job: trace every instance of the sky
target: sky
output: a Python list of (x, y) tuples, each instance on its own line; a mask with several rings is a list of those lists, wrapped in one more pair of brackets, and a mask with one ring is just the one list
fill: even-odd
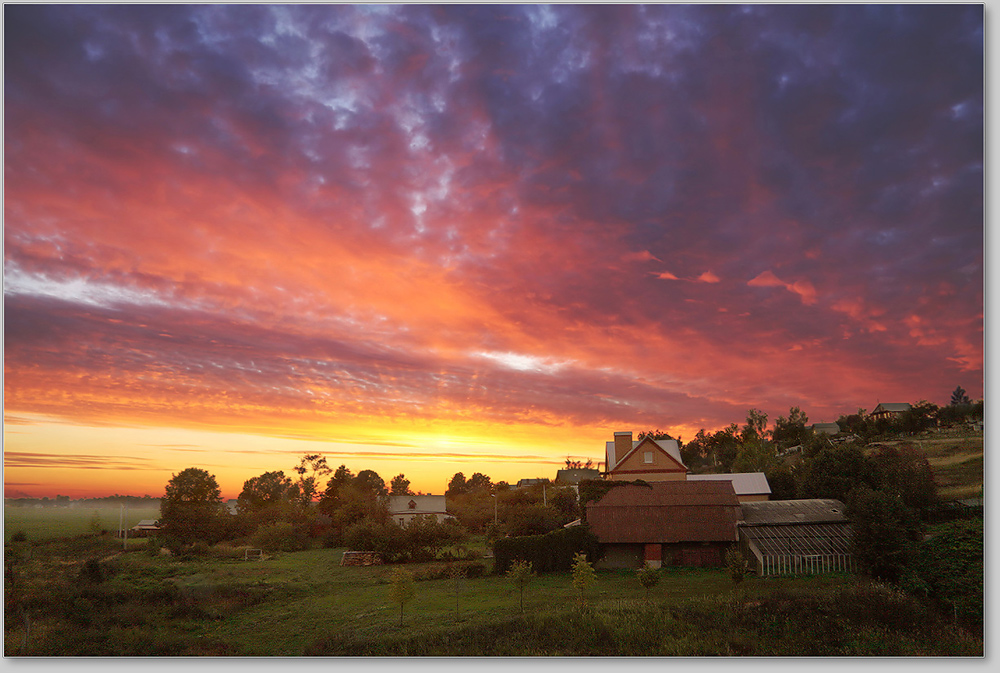
[(272, 469), (291, 474), (301, 455), (321, 452), (331, 465), (408, 477), (414, 490), (441, 494), (454, 473), (484, 472), (495, 481), (554, 475), (567, 458), (601, 460), (614, 431), (660, 428), (684, 439), (743, 420), (751, 407), (776, 418), (798, 405), (813, 422), (830, 421), (881, 402), (947, 402), (956, 386), (983, 398), (984, 218), (984, 9), (982, 5), (326, 6), (258, 5), (58, 6), (4, 5), (4, 495), (160, 495), (171, 476), (192, 465), (214, 473), (225, 497), (237, 497), (244, 481)]

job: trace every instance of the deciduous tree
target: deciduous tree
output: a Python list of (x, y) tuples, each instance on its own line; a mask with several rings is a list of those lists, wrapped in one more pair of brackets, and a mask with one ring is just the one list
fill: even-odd
[(523, 615), (523, 595), (525, 587), (530, 583), (535, 574), (532, 568), (532, 564), (522, 560), (517, 560), (512, 564), (507, 572), (507, 576), (514, 584), (518, 588), (520, 597), (520, 610)]
[(166, 485), (164, 497), (161, 501), (161, 520), (168, 545), (174, 548), (199, 541), (213, 542), (218, 530), (219, 518), (221, 514), (221, 492), (214, 476), (201, 468), (190, 467), (174, 475)]
[(390, 489), (389, 494), (395, 496), (413, 495), (413, 492), (409, 488), (411, 481), (405, 478), (404, 474), (400, 474), (394, 477), (393, 477), (390, 483)]

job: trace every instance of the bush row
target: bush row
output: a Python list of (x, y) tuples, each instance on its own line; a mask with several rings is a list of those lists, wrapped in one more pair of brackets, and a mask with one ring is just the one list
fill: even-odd
[(588, 561), (592, 562), (599, 557), (599, 546), (597, 537), (585, 525), (564, 528), (542, 535), (503, 538), (496, 540), (493, 546), (495, 560), (494, 573), (505, 574), (515, 560), (522, 560), (530, 563), (535, 572), (569, 571), (572, 567), (574, 555), (581, 552), (586, 553)]

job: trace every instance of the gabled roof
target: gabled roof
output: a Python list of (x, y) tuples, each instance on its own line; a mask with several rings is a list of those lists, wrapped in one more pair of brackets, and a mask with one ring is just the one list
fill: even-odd
[(669, 439), (665, 439), (655, 440), (650, 437), (646, 437), (641, 440), (632, 440), (632, 447), (624, 456), (616, 457), (615, 452), (615, 442), (606, 442), (608, 461), (606, 469), (610, 473), (616, 466), (623, 462), (626, 458), (637, 450), (640, 444), (647, 442), (651, 443), (663, 451), (673, 459), (681, 466), (686, 468), (682, 461), (677, 440)]
[(871, 413), (874, 414), (880, 411), (894, 413), (900, 413), (908, 411), (912, 408), (909, 403), (879, 403)]
[[(388, 496), (388, 506), (390, 513), (394, 515), (405, 514), (415, 514), (446, 513), (446, 500), (444, 495), (401, 495), (397, 496)], [(414, 505), (411, 509), (410, 505), (411, 501)]]
[(737, 496), (770, 494), (771, 490), (763, 472), (754, 472), (752, 473), (740, 473), (687, 475), (687, 481), (730, 481)]
[(745, 526), (757, 525), (830, 523), (845, 522), (844, 505), (841, 501), (833, 499), (801, 499), (742, 503), (741, 507)]
[(830, 434), (840, 434), (841, 429), (838, 423), (832, 422), (825, 423), (824, 422), (811, 424), (810, 428), (815, 432)]
[(736, 541), (736, 523), (740, 518), (739, 502), (729, 481), (707, 481), (701, 482), (671, 481), (652, 483), (648, 486), (628, 485), (612, 488), (598, 501), (587, 504), (587, 522), (602, 543), (664, 543), (687, 542)]

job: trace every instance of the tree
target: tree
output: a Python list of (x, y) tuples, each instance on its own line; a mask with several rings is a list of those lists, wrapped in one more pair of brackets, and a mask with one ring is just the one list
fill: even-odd
[(903, 414), (899, 422), (900, 427), (903, 432), (914, 434), (921, 432), (935, 425), (938, 411), (938, 406), (925, 400), (921, 400), (915, 404), (907, 411)]
[(772, 434), (772, 440), (782, 448), (786, 448), (800, 445), (804, 442), (808, 417), (798, 406), (790, 408), (788, 419), (780, 415), (775, 422), (775, 427)]
[(389, 494), (395, 496), (413, 495), (413, 492), (409, 489), (410, 481), (405, 478), (404, 474), (400, 474), (394, 477), (393, 477), (390, 483), (390, 489)]
[(873, 488), (890, 494), (901, 499), (906, 506), (915, 509), (925, 509), (933, 505), (937, 500), (936, 487), (932, 470), (925, 454), (915, 448), (912, 444), (907, 443), (899, 446), (877, 446), (868, 457), (870, 468), (870, 483)]
[(920, 538), (919, 520), (914, 511), (907, 508), (900, 498), (888, 493), (872, 490), (866, 484), (852, 490), (847, 499), (846, 515), (852, 526), (852, 552), (862, 571), (874, 578), (893, 582), (897, 582), (914, 560), (917, 542)]
[(449, 482), (446, 492), (447, 498), (452, 498), (467, 492), (466, 478), (462, 472), (457, 472)]
[(746, 423), (741, 430), (740, 438), (743, 443), (755, 441), (764, 441), (768, 439), (769, 433), (766, 428), (768, 420), (767, 414), (754, 408), (750, 408), (747, 413)]
[(478, 491), (483, 492), (492, 492), (492, 482), (489, 476), (477, 472), (470, 477), (466, 483), (467, 492), (474, 492)]
[(571, 460), (568, 456), (565, 462), (565, 469), (569, 470), (580, 469), (592, 469), (593, 465), (593, 461), (590, 457), (585, 462), (578, 460)]
[(656, 428), (655, 430), (648, 430), (639, 432), (636, 439), (641, 440), (648, 437), (654, 440), (671, 440), (676, 439), (669, 434)]
[(259, 511), (269, 506), (275, 505), (285, 501), (292, 496), (294, 486), (292, 480), (281, 471), (271, 471), (245, 481), (241, 492), (238, 497), (238, 507), (241, 512), (250, 512)]
[(520, 610), (523, 615), (523, 597), (524, 589), (531, 581), (535, 574), (532, 568), (532, 564), (522, 560), (517, 560), (511, 566), (507, 572), (507, 576), (514, 584), (518, 588), (520, 595)]
[(363, 492), (377, 496), (386, 496), (388, 492), (383, 479), (374, 471), (370, 470), (361, 470), (352, 482), (352, 486)]
[(742, 553), (735, 547), (730, 547), (725, 554), (725, 564), (730, 576), (733, 581), (737, 589), (750, 569), (749, 563)]
[(798, 494), (800, 498), (812, 498), (845, 500), (848, 492), (858, 484), (869, 483), (869, 467), (862, 449), (855, 444), (849, 443), (836, 446), (830, 446), (820, 450), (816, 456), (803, 464), (802, 468), (804, 473)]
[(403, 620), (403, 608), (415, 595), (415, 585), (413, 575), (408, 571), (401, 567), (396, 567), (392, 572), (390, 579), (390, 592), (389, 592), (391, 603), (400, 605), (400, 618), (399, 625), (402, 626)]
[(318, 507), (320, 511), (327, 515), (332, 516), (335, 511), (339, 509), (342, 503), (342, 492), (350, 485), (354, 478), (353, 472), (343, 464), (337, 468), (332, 477), (328, 482), (323, 495), (320, 500)]
[(954, 406), (965, 405), (971, 405), (972, 401), (968, 396), (963, 388), (959, 385), (952, 394), (951, 398), (950, 405)]
[(325, 457), (320, 454), (307, 454), (302, 457), (298, 466), (293, 469), (300, 476), (297, 484), (299, 492), (299, 502), (302, 509), (306, 509), (312, 503), (318, 492), (319, 486), (319, 478), (331, 473)]
[(581, 607), (586, 604), (585, 594), (586, 590), (592, 586), (596, 581), (596, 575), (592, 565), (587, 560), (585, 553), (580, 552), (575, 554), (572, 569), (572, 583), (578, 594), (578, 599)]
[(779, 465), (764, 473), (771, 490), (770, 500), (789, 500), (796, 498), (796, 485), (794, 476), (788, 466), (784, 465)]
[(647, 601), (649, 601), (652, 588), (659, 582), (661, 576), (659, 570), (648, 566), (645, 566), (637, 571), (637, 577), (641, 585), (645, 589)]
[(200, 541), (213, 542), (218, 530), (218, 523), (221, 512), (221, 492), (214, 476), (202, 469), (190, 467), (172, 476), (165, 489), (165, 494), (161, 501), (161, 520), (169, 547), (176, 548), (182, 545)]

